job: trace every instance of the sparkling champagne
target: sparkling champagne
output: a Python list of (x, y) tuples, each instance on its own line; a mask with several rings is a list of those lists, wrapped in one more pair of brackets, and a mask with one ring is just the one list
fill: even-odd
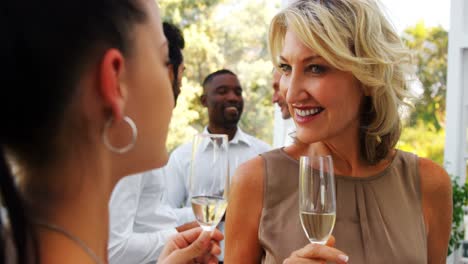
[(335, 222), (336, 217), (335, 213), (317, 213), (307, 212), (301, 211), (300, 213), (302, 226), (309, 240), (313, 243), (318, 243), (325, 244), (329, 237), (333, 229)]
[(192, 208), (195, 216), (198, 222), (203, 229), (209, 231), (213, 230), (219, 222), (223, 216), (225, 212), (227, 205), (227, 200), (222, 197), (216, 196), (196, 196), (191, 199)]

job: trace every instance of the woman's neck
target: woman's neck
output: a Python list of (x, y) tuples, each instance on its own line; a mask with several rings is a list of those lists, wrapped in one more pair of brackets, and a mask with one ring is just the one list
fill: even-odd
[(286, 151), (295, 158), (298, 159), (302, 155), (332, 155), (336, 175), (344, 175), (356, 177), (366, 177), (374, 175), (387, 167), (391, 159), (386, 159), (374, 165), (370, 164), (362, 158), (358, 133), (358, 128), (352, 129), (347, 133), (341, 133), (340, 136), (332, 137), (324, 141), (308, 144), (296, 143), (291, 148), (287, 148)]
[[(34, 188), (42, 192), (33, 191), (27, 195), (33, 210), (36, 222), (45, 224), (36, 226), (39, 238), (41, 263), (72, 263), (71, 260), (76, 263), (95, 263), (92, 257), (76, 240), (82, 241), (103, 263), (107, 263), (107, 248), (109, 228), (109, 212), (108, 205), (113, 183), (110, 171), (97, 162), (76, 165), (62, 167), (60, 170), (54, 170), (45, 176), (48, 180), (48, 184), (43, 184)], [(64, 232), (57, 232), (43, 226), (54, 225), (64, 230)], [(65, 232), (76, 239), (71, 239), (64, 235)]]
[[(75, 263), (95, 263), (94, 255), (103, 263), (107, 263), (107, 248), (109, 227), (108, 220), (108, 206), (90, 199), (85, 199), (73, 203), (69, 203), (67, 209), (57, 209), (56, 216), (45, 219), (37, 219), (38, 223), (36, 226), (39, 236), (41, 263), (70, 263), (70, 256), (74, 256)], [(56, 226), (58, 231), (50, 228)]]

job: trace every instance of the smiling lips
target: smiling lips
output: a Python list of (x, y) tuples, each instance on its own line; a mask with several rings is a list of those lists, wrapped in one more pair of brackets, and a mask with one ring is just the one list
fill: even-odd
[(232, 114), (239, 114), (239, 111), (237, 107), (233, 106), (228, 106), (230, 107), (226, 107), (225, 110), (227, 113)]
[(312, 107), (310, 108), (304, 108), (298, 109), (300, 108), (294, 108), (294, 112), (296, 117), (296, 121), (300, 123), (304, 123), (313, 119), (318, 115), (325, 109), (321, 107)]

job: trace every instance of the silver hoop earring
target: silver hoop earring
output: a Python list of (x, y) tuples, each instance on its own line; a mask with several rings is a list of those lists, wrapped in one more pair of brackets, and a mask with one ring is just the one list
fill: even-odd
[(122, 154), (127, 152), (135, 146), (137, 137), (137, 129), (135, 124), (131, 118), (127, 116), (126, 115), (123, 119), (130, 127), (132, 131), (132, 141), (127, 145), (123, 147), (119, 148), (112, 146), (107, 136), (107, 131), (111, 126), (114, 119), (113, 117), (109, 118), (105, 125), (102, 136), (102, 139), (106, 147), (113, 152), (117, 153)]

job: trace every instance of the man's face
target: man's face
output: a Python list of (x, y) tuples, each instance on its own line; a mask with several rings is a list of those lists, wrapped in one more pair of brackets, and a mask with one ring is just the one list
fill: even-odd
[(281, 77), (281, 73), (276, 70), (275, 69), (273, 76), (273, 80), (272, 87), (274, 91), (273, 92), (272, 103), (277, 103), (280, 108), (282, 114), (282, 118), (285, 119), (289, 119), (291, 116), (289, 112), (288, 106), (284, 97), (280, 92), (279, 85)]
[(214, 77), (211, 81), (207, 83), (202, 98), (202, 104), (208, 108), (210, 123), (219, 127), (230, 128), (236, 127), (238, 122), (240, 119), (243, 109), (243, 105), (242, 88), (236, 76), (229, 74), (222, 74)]

